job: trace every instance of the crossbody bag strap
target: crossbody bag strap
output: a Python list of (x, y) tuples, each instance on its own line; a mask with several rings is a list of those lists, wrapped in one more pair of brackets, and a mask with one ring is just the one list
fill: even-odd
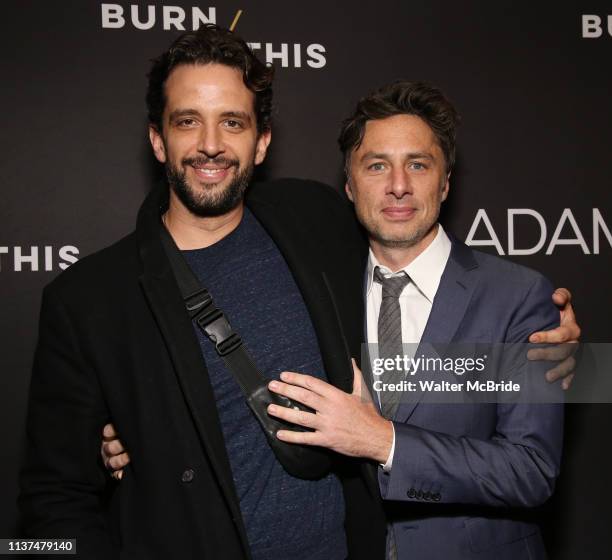
[(317, 479), (327, 474), (332, 466), (331, 456), (327, 450), (316, 447), (292, 444), (280, 441), (275, 435), (280, 428), (307, 432), (311, 429), (282, 421), (269, 415), (266, 408), (271, 404), (313, 413), (313, 410), (302, 404), (270, 391), (267, 386), (269, 380), (260, 372), (251, 356), (244, 346), (240, 336), (232, 328), (227, 318), (215, 304), (210, 293), (201, 284), (189, 266), (165, 227), (161, 225), (161, 240), (175, 276), (189, 316), (214, 345), (217, 353), (223, 360), (227, 368), (236, 380), (245, 398), (246, 402), (258, 421), (277, 459), (289, 474), (300, 478)]
[(191, 319), (210, 340), (214, 345), (216, 351), (236, 380), (245, 396), (249, 395), (267, 381), (263, 375), (258, 369), (249, 353), (243, 344), (241, 337), (232, 328), (226, 316), (215, 304), (209, 291), (202, 286), (182, 255), (166, 228), (162, 224), (161, 229), (161, 239), (175, 276), (188, 313)]

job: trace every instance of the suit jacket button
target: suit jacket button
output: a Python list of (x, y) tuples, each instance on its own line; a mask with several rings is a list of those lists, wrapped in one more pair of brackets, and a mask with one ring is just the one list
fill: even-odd
[(423, 492), (422, 496), (423, 500), (424, 500), (428, 501), (432, 499), (432, 494), (431, 496), (430, 492)]
[(416, 492), (414, 488), (410, 488), (407, 493), (407, 496), (412, 499), (416, 497)]
[(194, 470), (190, 468), (188, 468), (183, 472), (181, 477), (181, 481), (185, 483), (189, 483), (193, 481), (195, 474)]
[(439, 493), (435, 493), (433, 494), (432, 495), (432, 500), (437, 502), (441, 500), (441, 494)]
[(416, 494), (416, 498), (419, 499), (419, 500), (423, 498), (423, 494), (422, 491), (417, 491)]

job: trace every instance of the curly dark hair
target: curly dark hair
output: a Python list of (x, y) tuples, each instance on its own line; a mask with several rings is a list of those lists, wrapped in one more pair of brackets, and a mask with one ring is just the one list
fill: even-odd
[(260, 133), (271, 128), (273, 67), (265, 64), (258, 59), (244, 41), (233, 33), (214, 24), (208, 24), (195, 31), (183, 33), (174, 41), (168, 50), (152, 61), (152, 66), (148, 76), (148, 84), (146, 98), (149, 122), (160, 131), (162, 124), (162, 116), (166, 101), (164, 90), (165, 83), (173, 68), (183, 64), (203, 64), (216, 63), (239, 69), (242, 73), (245, 86), (255, 94), (255, 111), (257, 119), (257, 128)]
[(451, 171), (455, 162), (455, 153), (456, 129), (459, 123), (459, 116), (455, 108), (441, 90), (430, 84), (423, 82), (397, 81), (380, 88), (359, 100), (353, 114), (342, 123), (338, 142), (344, 157), (345, 169), (348, 175), (350, 159), (353, 150), (358, 149), (363, 140), (366, 122), (370, 120), (377, 120), (403, 114), (418, 116), (428, 124), (434, 133), (445, 157), (447, 174)]

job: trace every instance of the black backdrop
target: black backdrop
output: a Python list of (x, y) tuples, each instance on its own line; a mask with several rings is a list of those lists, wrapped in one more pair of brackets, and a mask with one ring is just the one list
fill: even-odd
[[(341, 163), (335, 140), (340, 119), (347, 115), (358, 97), (376, 86), (400, 78), (428, 80), (442, 87), (458, 106), (464, 119), (459, 138), (459, 159), (442, 222), (459, 236), (492, 251), (543, 271), (556, 285), (572, 288), (585, 342), (609, 342), (606, 319), (611, 310), (609, 263), (612, 252), (612, 206), (610, 202), (610, 163), (612, 16), (611, 2), (446, 2), (439, 0), (324, 2), (296, 2), (240, 0), (207, 4), (177, 0), (166, 5), (166, 16), (183, 15), (186, 30), (203, 18), (229, 27), (236, 18), (236, 29), (264, 58), (272, 56), (277, 67), (275, 122), (271, 152), (260, 174), (266, 177), (296, 176), (318, 179), (342, 189)], [(145, 76), (150, 59), (164, 49), (178, 32), (164, 17), (164, 2), (2, 1), (2, 136), (0, 142), (2, 197), (0, 209), (1, 380), (0, 536), (15, 536), (17, 475), (22, 453), (25, 406), (42, 287), (76, 258), (90, 254), (132, 230), (139, 205), (156, 172), (147, 143), (144, 100)], [(547, 538), (553, 559), (608, 557), (612, 459), (607, 437), (612, 411), (607, 404), (569, 406), (564, 470), (556, 495), (548, 506)], [(510, 209), (521, 210), (508, 228)]]

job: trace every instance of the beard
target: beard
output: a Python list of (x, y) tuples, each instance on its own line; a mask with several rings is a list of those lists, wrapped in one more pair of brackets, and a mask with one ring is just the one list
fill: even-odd
[(165, 167), (166, 174), (169, 185), (183, 205), (192, 213), (200, 217), (213, 217), (225, 214), (237, 207), (241, 203), (254, 171), (254, 161), (242, 169), (240, 169), (238, 160), (219, 157), (213, 158), (186, 158), (181, 161), (183, 166), (191, 165), (202, 166), (208, 163), (236, 168), (236, 173), (227, 187), (217, 192), (213, 192), (219, 183), (208, 184), (198, 189), (194, 188), (187, 182), (186, 173), (168, 162)]

